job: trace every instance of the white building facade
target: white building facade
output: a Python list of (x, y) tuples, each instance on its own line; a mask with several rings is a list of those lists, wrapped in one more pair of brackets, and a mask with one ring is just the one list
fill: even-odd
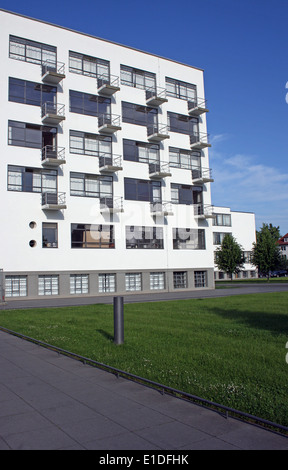
[(103, 295), (214, 288), (213, 211), (210, 188), (212, 180), (208, 154), (209, 144), (206, 121), (207, 110), (202, 70), (101, 39), (9, 12), (0, 9), (1, 70), (0, 120), (2, 226), (1, 263), (5, 280), (5, 296), (35, 298), (40, 296)]
[[(257, 268), (251, 263), (251, 257), (253, 245), (256, 241), (255, 213), (232, 211), (230, 208), (214, 206), (214, 212), (215, 216), (213, 220), (213, 244), (215, 252), (220, 247), (224, 237), (227, 233), (231, 234), (239, 245), (243, 248), (244, 257), (245, 261), (242, 269), (237, 275), (233, 275), (233, 277), (241, 279), (254, 278), (258, 276)], [(227, 280), (228, 276), (227, 273), (221, 272), (215, 264), (215, 272), (214, 274), (215, 280)]]

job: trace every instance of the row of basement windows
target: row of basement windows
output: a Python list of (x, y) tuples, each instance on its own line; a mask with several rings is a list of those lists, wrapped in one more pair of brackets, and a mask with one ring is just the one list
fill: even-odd
[[(114, 225), (90, 224), (71, 224), (71, 248), (86, 248), (115, 249)], [(164, 235), (162, 227), (140, 226), (126, 226), (126, 249), (164, 249)], [(172, 228), (173, 245), (173, 249), (180, 249), (201, 250), (205, 250), (205, 229)], [(42, 223), (42, 248), (58, 248), (58, 223)]]
[[(23, 122), (8, 120), (8, 143), (9, 145), (40, 149), (50, 146), (57, 149), (57, 128), (53, 127), (37, 125)], [(112, 137), (106, 136), (78, 131), (70, 130), (70, 153), (90, 156), (112, 158)], [(160, 162), (160, 145), (131, 140), (127, 139), (123, 139), (123, 156), (124, 160), (146, 163), (151, 163), (156, 161)], [(200, 168), (201, 164), (201, 152), (169, 147), (169, 163), (171, 167), (186, 169)]]
[[(48, 63), (50, 67), (56, 66), (57, 62), (57, 48), (49, 45), (14, 36), (10, 36), (9, 47), (9, 57), (15, 59), (41, 65)], [(85, 55), (71, 51), (69, 51), (69, 70), (70, 72), (87, 76), (94, 78), (100, 78), (109, 79), (110, 75), (110, 65), (109, 61), (103, 59)], [(120, 76), (121, 84), (142, 89), (156, 89), (156, 74), (143, 70), (124, 65), (120, 65)], [(196, 85), (166, 77), (166, 89), (167, 95), (185, 100), (195, 101), (197, 92)]]
[[(27, 276), (17, 275), (10, 275), (5, 277), (5, 297), (23, 297), (27, 296)], [(38, 295), (42, 296), (49, 295), (59, 295), (59, 275), (38, 275)], [(70, 274), (70, 294), (74, 295), (85, 294), (89, 294), (89, 274)], [(100, 273), (98, 276), (98, 293), (112, 293), (116, 292), (116, 273)], [(142, 291), (142, 273), (125, 273), (125, 288), (127, 292)], [(164, 290), (166, 281), (164, 272), (150, 272), (150, 290)], [(188, 288), (188, 277), (186, 271), (175, 271), (173, 274), (174, 289), (183, 289)], [(207, 271), (194, 271), (194, 288), (207, 287)]]

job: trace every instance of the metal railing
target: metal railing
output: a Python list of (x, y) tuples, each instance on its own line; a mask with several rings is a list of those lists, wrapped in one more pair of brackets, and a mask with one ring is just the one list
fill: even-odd
[(151, 98), (155, 98), (156, 100), (163, 101), (161, 100), (166, 101), (166, 89), (161, 87), (150, 87), (152, 88), (148, 88), (145, 90), (146, 96), (146, 100), (150, 100)]
[(59, 147), (51, 145), (46, 145), (46, 146), (42, 148), (41, 157), (42, 155), (42, 161), (48, 159), (53, 159), (61, 161), (64, 161), (65, 159), (65, 148), (63, 147)]
[(41, 66), (42, 70), (42, 76), (44, 76), (47, 72), (49, 73), (50, 72), (55, 73), (61, 75), (65, 75), (65, 64), (61, 62), (57, 62), (49, 60), (45, 60), (47, 61), (42, 62)]
[(149, 173), (150, 175), (155, 173), (162, 174), (166, 174), (170, 173), (170, 170), (169, 163), (156, 161), (154, 162), (149, 162)]
[(48, 115), (53, 115), (60, 117), (64, 117), (65, 115), (65, 105), (52, 102), (46, 102), (42, 104), (42, 118)]
[(195, 216), (212, 217), (214, 216), (214, 206), (212, 205), (206, 205), (202, 203), (198, 204), (194, 204), (194, 214)]
[(117, 197), (107, 196), (103, 196), (105, 197), (100, 197), (100, 210), (103, 211), (107, 210), (108, 211), (118, 211), (122, 212), (123, 210), (123, 199), (121, 196)]
[(205, 133), (195, 132), (190, 135), (190, 145), (194, 144), (205, 145), (210, 145), (209, 140), (209, 135)]
[(212, 179), (212, 170), (209, 168), (203, 168), (193, 167), (192, 165), (192, 180), (204, 179)]
[(147, 134), (149, 138), (149, 136), (158, 135), (167, 135), (168, 137), (168, 127), (167, 125), (159, 124), (152, 124), (147, 126)]
[(100, 88), (104, 85), (107, 85), (115, 88), (119, 88), (119, 78), (118, 76), (110, 75), (104, 73), (104, 74), (97, 76), (97, 84), (98, 88)]
[(98, 126), (99, 128), (108, 125), (106, 126), (120, 127), (121, 121), (120, 115), (116, 115), (108, 113), (107, 113), (100, 115), (98, 118)]
[(153, 215), (154, 213), (157, 214), (164, 215), (170, 213), (171, 215), (173, 211), (173, 207), (171, 202), (169, 201), (156, 201), (150, 203), (150, 211)]
[(203, 98), (196, 98), (193, 100), (188, 100), (188, 112), (193, 111), (193, 109), (197, 109), (199, 108), (203, 109), (207, 109), (207, 100)]
[(66, 201), (66, 193), (62, 193), (52, 192), (46, 191), (48, 192), (43, 192), (41, 196), (41, 204), (42, 206), (51, 205), (65, 205)]
[(122, 167), (122, 157), (119, 155), (111, 155), (110, 153), (107, 153), (99, 155), (99, 167), (100, 169), (106, 166), (110, 166), (119, 168)]

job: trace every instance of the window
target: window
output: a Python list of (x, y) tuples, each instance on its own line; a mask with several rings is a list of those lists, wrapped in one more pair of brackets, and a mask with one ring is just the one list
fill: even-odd
[(125, 283), (126, 291), (141, 291), (142, 287), (142, 284), (141, 273), (126, 273), (125, 276)]
[(42, 226), (42, 247), (45, 248), (58, 248), (58, 228), (57, 223), (43, 223)]
[(164, 245), (163, 244), (163, 227), (133, 226), (126, 226), (126, 248), (152, 249), (163, 249)]
[(202, 195), (203, 189), (202, 187), (177, 184), (172, 182), (171, 187), (171, 197), (172, 203), (177, 204), (184, 204), (188, 205), (197, 204), (202, 204)]
[(113, 198), (113, 181), (112, 177), (99, 175), (76, 173), (70, 173), (70, 194), (73, 196), (91, 197), (102, 198)]
[(216, 216), (213, 220), (213, 225), (216, 226), (231, 226), (231, 215), (229, 214), (216, 214)]
[(169, 147), (169, 158), (170, 166), (172, 167), (191, 170), (196, 167), (197, 168), (201, 168), (201, 153), (198, 151), (191, 151), (177, 148)]
[(152, 89), (150, 88), (156, 89), (156, 74), (148, 72), (130, 67), (121, 65), (121, 70), (120, 74), (121, 80), (121, 84), (142, 89)]
[(132, 200), (154, 202), (161, 202), (161, 182), (155, 181), (140, 180), (136, 179), (128, 178), (124, 178), (125, 198), (127, 200)]
[(153, 126), (157, 125), (158, 119), (158, 110), (155, 108), (148, 107), (127, 102), (122, 102), (122, 118), (123, 122), (129, 123), (137, 125), (147, 126)]
[(160, 149), (158, 144), (151, 144), (125, 139), (123, 139), (123, 152), (124, 160), (126, 160), (144, 163), (159, 161)]
[(196, 89), (197, 91), (196, 85), (191, 84), (170, 78), (166, 77), (166, 85), (167, 95), (173, 97), (185, 100), (192, 101), (196, 101)]
[(173, 272), (173, 276), (174, 286), (175, 289), (187, 288), (188, 284), (187, 283), (187, 273), (186, 271), (180, 272), (180, 271), (178, 272)]
[(173, 228), (173, 249), (189, 249), (194, 250), (205, 249), (205, 230), (203, 229), (176, 228)]
[(206, 287), (207, 287), (207, 272), (205, 271), (195, 271), (194, 274), (194, 278), (195, 288)]
[(112, 225), (84, 224), (71, 224), (71, 248), (91, 248), (108, 249), (112, 249), (115, 247), (114, 240), (114, 228)]
[(111, 99), (99, 96), (76, 91), (70, 90), (70, 112), (93, 116), (98, 117), (104, 114), (111, 114)]
[(168, 112), (167, 114), (168, 118), (168, 123), (169, 129), (170, 131), (189, 135), (193, 135), (198, 134), (198, 125), (199, 121), (198, 118), (193, 117), (186, 115), (177, 114), (177, 113)]
[(21, 122), (13, 121), (8, 121), (8, 145), (11, 145), (25, 147), (41, 149), (47, 145), (56, 146), (57, 128), (43, 126)]
[(29, 192), (37, 192), (39, 193), (44, 192), (57, 193), (57, 171), (53, 170), (49, 170), (21, 167), (12, 166), (8, 165), (8, 190), (12, 191)]
[(81, 74), (89, 77), (98, 78), (104, 75), (105, 77), (109, 78), (110, 73), (109, 70), (109, 61), (104, 60), (97, 58), (69, 51), (69, 71), (73, 73)]
[(5, 279), (5, 296), (8, 297), (18, 297), (27, 296), (27, 276), (18, 275), (16, 276), (12, 275), (10, 276), (6, 276)]
[(59, 289), (58, 283), (59, 283), (58, 275), (40, 275), (38, 278), (38, 294), (41, 295), (58, 295)]
[(72, 274), (74, 275), (70, 275), (70, 294), (88, 294), (88, 274)]
[(47, 102), (51, 102), (56, 103), (57, 87), (50, 86), (48, 85), (9, 77), (9, 101), (26, 104), (28, 105), (39, 106)]
[(79, 154), (93, 156), (101, 156), (105, 154), (112, 155), (112, 138), (108, 136), (104, 136), (100, 135), (81, 132), (70, 130), (70, 152), (75, 154)]
[(56, 60), (57, 48), (46, 44), (40, 43), (26, 39), (10, 35), (9, 48), (9, 57), (15, 59), (37, 64), (41, 65), (43, 63), (48, 62), (56, 65)]
[[(226, 234), (227, 236), (227, 232), (221, 233), (223, 232), (213, 232), (213, 244), (216, 245), (221, 245), (225, 236)], [(232, 235), (231, 233), (228, 234)]]
[(150, 273), (150, 289), (153, 290), (163, 290), (165, 287), (165, 276), (164, 272), (154, 272)]
[(98, 280), (99, 282), (99, 293), (110, 293), (115, 292), (116, 288), (116, 276), (117, 275), (108, 273), (109, 274), (99, 274)]

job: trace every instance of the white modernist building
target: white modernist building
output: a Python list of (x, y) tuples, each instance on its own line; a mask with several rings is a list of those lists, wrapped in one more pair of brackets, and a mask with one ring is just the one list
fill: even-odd
[(0, 9), (1, 69), (0, 120), (2, 226), (7, 228), (2, 233), (0, 264), (4, 276), (6, 298), (21, 296), (29, 298), (48, 295), (96, 295), (201, 289), (214, 287), (213, 218), (210, 189), (212, 180), (208, 154), (209, 143), (206, 124), (207, 111), (202, 70), (158, 56)]
[[(213, 233), (213, 245), (215, 250), (220, 247), (224, 237), (227, 233), (232, 234), (236, 241), (243, 249), (245, 260), (243, 267), (239, 273), (235, 277), (244, 279), (257, 277), (257, 269), (251, 262), (251, 256), (253, 245), (256, 241), (256, 237), (255, 214), (250, 212), (245, 212), (231, 211), (231, 209), (226, 207), (218, 207), (214, 206)], [(216, 265), (214, 274), (215, 280), (223, 280), (228, 279), (228, 274), (218, 270)]]

